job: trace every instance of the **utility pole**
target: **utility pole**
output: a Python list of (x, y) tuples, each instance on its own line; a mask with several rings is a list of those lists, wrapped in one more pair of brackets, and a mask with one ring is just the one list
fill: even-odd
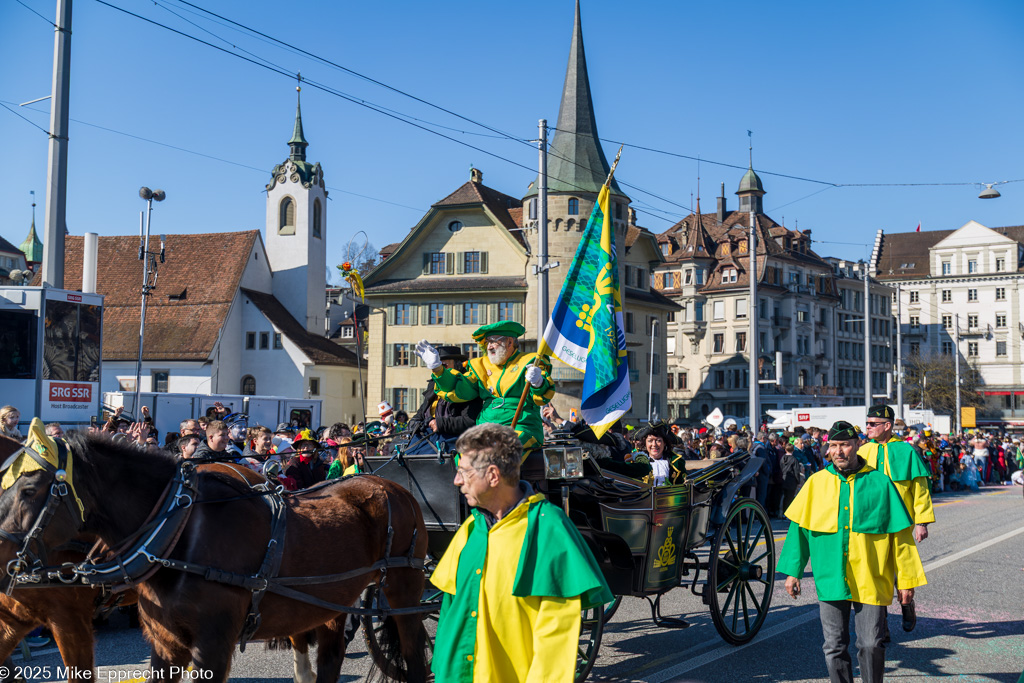
[(657, 335), (658, 318), (652, 317), (649, 331), (651, 335), (651, 347), (649, 367), (649, 381), (648, 404), (648, 424), (652, 423), (654, 413), (652, 404), (653, 394), (653, 379), (655, 352), (655, 339)]
[(749, 329), (749, 339), (747, 345), (747, 349), (749, 357), (748, 375), (749, 397), (749, 422), (752, 436), (756, 438), (760, 425), (759, 388), (759, 376), (756, 349), (758, 349), (758, 313), (757, 274), (756, 247), (755, 212), (751, 210), (748, 243), (749, 263), (749, 295), (750, 301), (748, 307)]
[(547, 119), (539, 119), (539, 132), (538, 148), (539, 156), (538, 200), (538, 249), (536, 270), (538, 277), (537, 299), (538, 321), (538, 327), (537, 350), (540, 351), (548, 319), (548, 309), (549, 297), (548, 292), (547, 237)]
[(47, 191), (43, 242), (42, 281), (43, 287), (64, 288), (67, 174), (70, 74), (70, 55), (72, 0), (57, 0), (53, 72), (51, 98), (50, 127), (48, 150)]
[(896, 307), (897, 305), (896, 320), (896, 388), (897, 407), (896, 414), (899, 419), (904, 419), (903, 374), (902, 358), (901, 309), (901, 285), (898, 283), (897, 288)]
[(865, 411), (869, 410), (873, 403), (871, 373), (871, 338), (870, 321), (871, 319), (869, 301), (870, 301), (870, 281), (868, 271), (868, 262), (862, 262), (863, 266), (864, 289), (863, 302), (863, 306), (864, 314), (863, 318), (864, 330), (864, 369), (865, 375), (864, 379)]
[(956, 435), (959, 436), (962, 430), (961, 417), (961, 400), (960, 385), (961, 381), (960, 366), (960, 349), (959, 344), (960, 340), (959, 325), (959, 316), (957, 312), (954, 317), (954, 333), (955, 341), (954, 345), (955, 367), (955, 413)]

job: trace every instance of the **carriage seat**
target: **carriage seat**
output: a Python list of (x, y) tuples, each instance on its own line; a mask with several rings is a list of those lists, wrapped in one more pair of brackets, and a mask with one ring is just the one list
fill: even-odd
[(726, 460), (726, 458), (713, 458), (715, 459), (707, 458), (709, 459), (688, 460), (684, 461), (686, 471), (698, 471), (714, 465)]

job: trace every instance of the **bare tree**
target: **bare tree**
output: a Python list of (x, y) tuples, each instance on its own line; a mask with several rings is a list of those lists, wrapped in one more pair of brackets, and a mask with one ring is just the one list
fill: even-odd
[[(371, 243), (359, 244), (351, 242), (347, 244), (342, 253), (342, 263), (349, 263), (363, 276), (380, 262), (379, 252)], [(338, 264), (339, 282), (344, 282), (340, 275), (341, 269), (341, 264)]]
[[(905, 401), (911, 405), (933, 410), (937, 414), (954, 414), (956, 407), (955, 378), (955, 366), (953, 356), (932, 353), (924, 355), (912, 355), (906, 360)], [(961, 363), (961, 374), (960, 397), (962, 406), (984, 409), (985, 403), (979, 391), (980, 383), (978, 373), (962, 358)]]

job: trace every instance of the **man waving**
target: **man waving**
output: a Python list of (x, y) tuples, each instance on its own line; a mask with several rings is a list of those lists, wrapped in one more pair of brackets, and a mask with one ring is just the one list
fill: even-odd
[(529, 393), (515, 431), (525, 450), (540, 446), (543, 441), (543, 425), (539, 409), (550, 402), (554, 395), (554, 385), (550, 377), (550, 363), (544, 355), (538, 358), (536, 353), (524, 353), (519, 349), (517, 338), (526, 332), (522, 325), (513, 321), (502, 321), (480, 327), (473, 334), (474, 339), (487, 354), (470, 360), (464, 372), (443, 368), (438, 351), (425, 340), (420, 341), (416, 348), (417, 354), (434, 374), (437, 397), (453, 403), (461, 403), (480, 398), (483, 402), (483, 408), (476, 420), (477, 424), (493, 423), (511, 426), (521, 397), (529, 384)]

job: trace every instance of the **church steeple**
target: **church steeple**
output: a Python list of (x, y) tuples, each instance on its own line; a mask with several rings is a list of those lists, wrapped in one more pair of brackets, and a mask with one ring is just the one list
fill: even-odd
[(33, 197), (32, 208), (32, 220), (29, 233), (26, 239), (20, 246), (20, 250), (24, 253), (28, 263), (40, 263), (43, 258), (43, 245), (37, 235), (35, 225), (35, 210), (36, 204), (34, 200), (34, 192), (32, 192)]
[(300, 97), (301, 87), (297, 85), (297, 103), (295, 120), (292, 138), (288, 142), (290, 149), (289, 159), (293, 161), (306, 161), (306, 156), (305, 150), (309, 143), (304, 138), (301, 115), (301, 104)]
[[(564, 192), (569, 193), (590, 192), (597, 193), (607, 177), (610, 167), (600, 144), (589, 81), (582, 33), (579, 0), (575, 4), (575, 20), (569, 58), (557, 122), (557, 129), (552, 138), (548, 159), (548, 192)], [(613, 178), (611, 189), (614, 193), (622, 194)], [(530, 194), (536, 194), (536, 183)]]

